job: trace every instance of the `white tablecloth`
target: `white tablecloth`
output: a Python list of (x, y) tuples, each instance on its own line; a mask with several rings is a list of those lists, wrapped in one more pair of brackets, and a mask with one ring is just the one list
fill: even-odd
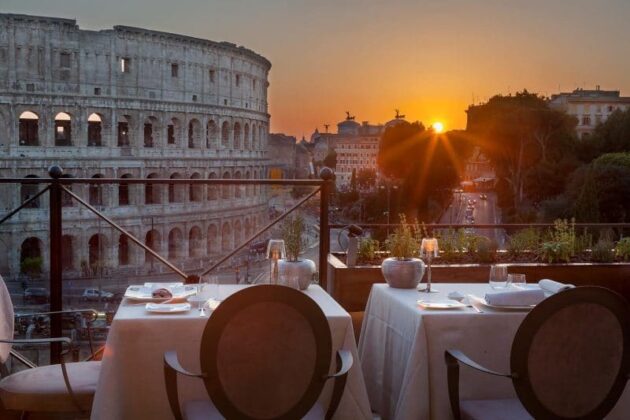
[[(199, 371), (199, 349), (202, 333), (207, 321), (207, 317), (199, 317), (197, 310), (182, 314), (160, 315), (147, 313), (142, 305), (131, 305), (123, 302), (115, 317), (107, 340), (101, 375), (92, 408), (92, 419), (114, 420), (119, 419), (173, 419), (167, 398), (163, 376), (163, 355), (166, 350), (177, 350), (182, 366), (193, 371)], [(339, 419), (371, 419), (371, 413), (357, 352), (350, 315), (317, 285), (311, 285), (305, 293), (315, 300), (325, 313), (330, 325), (334, 350), (343, 348), (352, 351), (354, 364), (350, 372), (343, 397), (335, 417)], [(180, 401), (209, 398), (200, 379), (179, 376)], [(221, 285), (221, 293), (226, 297), (245, 286)], [(320, 399), (327, 409), (333, 383), (328, 383)], [(333, 362), (331, 372), (336, 367)]]
[[(454, 291), (482, 296), (491, 290), (487, 284), (438, 284), (434, 286), (441, 293), (430, 294), (420, 293), (416, 291), (390, 288), (385, 284), (374, 284), (366, 308), (359, 346), (359, 351), (371, 407), (385, 419), (447, 419), (452, 418), (449, 402), (444, 355), (444, 349), (460, 349), (474, 360), (493, 370), (508, 372), (511, 346), (515, 334), (526, 313), (488, 312), (478, 313), (471, 308), (452, 310), (423, 310), (416, 304), (419, 299), (436, 301), (445, 300), (448, 293)], [(479, 398), (516, 397), (510, 379), (480, 373), (463, 367), (460, 371), (460, 399)], [(630, 391), (628, 387), (608, 419), (630, 419)]]

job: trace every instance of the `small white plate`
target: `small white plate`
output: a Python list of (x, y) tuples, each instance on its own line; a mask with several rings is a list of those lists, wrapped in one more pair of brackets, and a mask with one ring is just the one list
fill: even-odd
[(180, 313), (190, 311), (191, 307), (190, 303), (165, 304), (155, 303), (147, 303), (145, 308), (148, 312), (155, 313), (161, 313), (165, 314), (176, 313)]
[(484, 298), (473, 295), (468, 295), (469, 300), (472, 305), (476, 305), (484, 309), (489, 309), (494, 311), (507, 312), (518, 312), (529, 311), (534, 308), (534, 305), (530, 306), (510, 305), (494, 305), (488, 304)]
[[(155, 298), (152, 296), (152, 292), (157, 289), (162, 288), (159, 283), (152, 283), (152, 287), (142, 286), (129, 286), (126, 291), (124, 297), (134, 301), (149, 302), (158, 302), (167, 300), (171, 298)], [(184, 298), (196, 294), (198, 288), (194, 285), (179, 285), (168, 288), (171, 292), (173, 298)]]
[(417, 303), (421, 308), (426, 309), (446, 310), (455, 309), (465, 308), (467, 306), (460, 302), (454, 301), (448, 300), (450, 301), (435, 301), (437, 302), (418, 300)]

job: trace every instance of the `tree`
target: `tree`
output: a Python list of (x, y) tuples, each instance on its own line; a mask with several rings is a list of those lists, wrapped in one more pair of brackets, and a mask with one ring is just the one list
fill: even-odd
[(350, 181), (351, 187), (351, 191), (357, 191), (357, 178), (356, 169), (353, 168), (351, 178), (351, 183)]
[(439, 134), (425, 128), (420, 122), (412, 123), (402, 122), (386, 129), (381, 139), (378, 157), (378, 164), (381, 171), (388, 178), (397, 180), (402, 186), (401, 196), (405, 198), (402, 209), (412, 217), (416, 217), (419, 210), (426, 217), (428, 208), (428, 199), (432, 198), (439, 202), (451, 197), (451, 189), (459, 183), (460, 177), (464, 170), (466, 160), (472, 151), (472, 145), (465, 133), (453, 131), (443, 134)]
[[(572, 145), (573, 131), (577, 121), (563, 112), (550, 109), (544, 97), (524, 91), (512, 96), (495, 96), (485, 104), (468, 108), (469, 125), (466, 131), (474, 137), (484, 153), (492, 162), (498, 177), (509, 184), (513, 207), (518, 209), (527, 196), (525, 188), (526, 182), (531, 170), (540, 164), (552, 164), (573, 154)], [(544, 179), (539, 178), (539, 182), (534, 182), (530, 191), (535, 191), (537, 187), (544, 184)]]
[(585, 139), (582, 139), (579, 143), (579, 152), (580, 156), (584, 161), (589, 162), (601, 155), (606, 153), (625, 152), (630, 151), (630, 108), (624, 111), (615, 110), (607, 119), (604, 123), (598, 125), (592, 135)]
[(375, 169), (369, 168), (363, 168), (358, 171), (357, 177), (357, 181), (358, 185), (362, 188), (373, 188), (376, 184), (376, 173)]
[(332, 169), (336, 169), (337, 157), (336, 151), (334, 149), (330, 149), (327, 155), (324, 159), (323, 162), (324, 166), (328, 167)]

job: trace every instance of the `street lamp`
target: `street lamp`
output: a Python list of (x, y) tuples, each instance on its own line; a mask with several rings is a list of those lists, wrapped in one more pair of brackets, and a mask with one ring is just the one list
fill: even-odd
[(387, 191), (387, 237), (389, 237), (390, 220), (391, 208), (391, 189), (397, 190), (398, 186), (397, 185), (393, 185), (393, 186), (388, 183), (385, 185), (381, 185), (379, 188), (383, 190), (386, 189)]

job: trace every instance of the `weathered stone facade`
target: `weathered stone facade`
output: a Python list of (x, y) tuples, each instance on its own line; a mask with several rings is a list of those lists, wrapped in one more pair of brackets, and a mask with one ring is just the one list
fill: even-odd
[[(133, 178), (266, 178), (268, 126), (267, 99), (269, 60), (244, 48), (185, 36), (121, 26), (99, 31), (80, 30), (75, 20), (18, 15), (0, 14), (0, 177), (47, 177), (46, 168), (54, 164), (62, 166), (67, 174), (78, 177)], [(239, 244), (265, 222), (266, 198), (262, 187), (154, 186), (110, 184), (101, 187), (82, 185), (72, 189), (170, 260), (189, 266), (202, 266)], [(69, 276), (91, 266), (105, 266), (109, 271), (126, 270), (139, 274), (149, 269), (151, 257), (75, 203), (64, 208), (64, 266)], [(48, 269), (48, 198), (44, 194), (35, 207), (25, 209), (0, 226), (0, 273), (7, 278), (18, 274), (24, 257), (41, 255), (44, 274)], [(36, 192), (37, 186), (0, 185), (0, 218)]]

